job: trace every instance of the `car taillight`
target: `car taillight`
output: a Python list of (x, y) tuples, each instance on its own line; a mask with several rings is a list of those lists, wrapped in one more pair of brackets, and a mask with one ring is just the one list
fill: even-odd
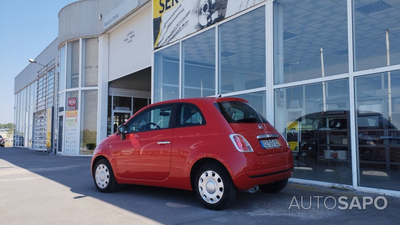
[(238, 134), (232, 134), (231, 133), (230, 138), (236, 148), (239, 152), (253, 152), (253, 149), (249, 143), (242, 135)]

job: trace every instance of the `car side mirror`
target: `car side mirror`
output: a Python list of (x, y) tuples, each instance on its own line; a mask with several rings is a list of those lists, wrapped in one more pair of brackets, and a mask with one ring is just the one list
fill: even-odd
[(127, 131), (127, 129), (126, 125), (122, 125), (118, 127), (118, 131), (121, 135), (121, 140), (125, 140)]

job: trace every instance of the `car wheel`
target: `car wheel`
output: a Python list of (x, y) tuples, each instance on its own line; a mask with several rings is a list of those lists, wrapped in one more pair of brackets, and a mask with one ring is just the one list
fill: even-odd
[(270, 193), (276, 193), (284, 189), (286, 186), (288, 182), (288, 179), (283, 179), (285, 180), (282, 180), (267, 184), (263, 185), (260, 185), (259, 187), (263, 192)]
[(196, 176), (195, 183), (195, 190), (197, 197), (202, 203), (205, 207), (210, 209), (217, 210), (221, 209), (231, 204), (234, 200), (236, 196), (236, 188), (233, 183), (229, 175), (223, 167), (217, 164), (206, 164), (198, 171)]
[(94, 168), (94, 182), (97, 189), (101, 192), (110, 192), (115, 191), (118, 185), (115, 179), (113, 171), (111, 166), (109, 162), (105, 159), (100, 159), (96, 164)]

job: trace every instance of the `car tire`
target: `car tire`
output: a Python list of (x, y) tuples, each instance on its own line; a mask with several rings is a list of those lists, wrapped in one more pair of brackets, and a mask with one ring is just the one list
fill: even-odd
[(286, 186), (288, 182), (288, 179), (284, 179), (284, 180), (277, 181), (272, 183), (261, 185), (259, 186), (260, 190), (261, 190), (266, 193), (277, 193), (284, 189)]
[(237, 190), (232, 181), (227, 171), (221, 165), (217, 164), (206, 164), (200, 168), (196, 175), (195, 182), (195, 192), (197, 197), (206, 208), (214, 210), (219, 210), (231, 204), (235, 200)]
[(112, 192), (116, 190), (118, 186), (118, 183), (117, 183), (111, 166), (107, 159), (101, 159), (96, 163), (94, 168), (93, 169), (93, 177), (96, 188), (101, 192)]

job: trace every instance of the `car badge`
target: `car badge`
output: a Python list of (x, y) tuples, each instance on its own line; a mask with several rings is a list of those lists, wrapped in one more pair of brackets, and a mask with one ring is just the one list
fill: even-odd
[(260, 124), (258, 124), (258, 127), (261, 131), (263, 128), (264, 127)]

